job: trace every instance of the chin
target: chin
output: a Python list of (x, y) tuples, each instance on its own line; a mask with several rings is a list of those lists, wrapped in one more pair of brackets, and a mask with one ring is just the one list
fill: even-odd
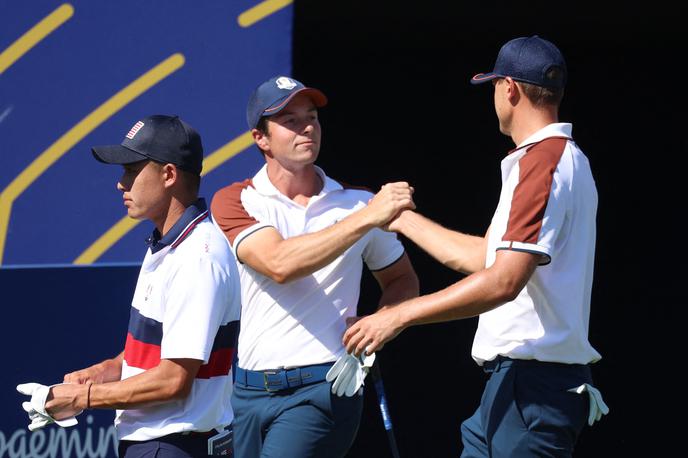
[(129, 207), (127, 211), (128, 217), (129, 217), (133, 219), (139, 220), (143, 219), (142, 215), (134, 210), (130, 208)]
[(315, 147), (311, 147), (308, 151), (308, 152), (313, 159), (314, 160), (318, 158), (319, 154), (319, 150), (320, 150), (319, 146)]

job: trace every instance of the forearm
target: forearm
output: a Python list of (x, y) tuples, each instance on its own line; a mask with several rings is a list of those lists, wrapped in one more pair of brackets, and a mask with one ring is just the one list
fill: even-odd
[(482, 237), (469, 235), (450, 230), (415, 212), (406, 211), (396, 223), (396, 230), (408, 238), (442, 264), (456, 271), (469, 274), (483, 269), (485, 265), (486, 247), (486, 239)]
[(514, 300), (526, 285), (536, 268), (541, 258), (537, 254), (505, 250), (499, 250), (495, 262), (492, 266), (470, 275), (448, 287), (438, 292), (407, 301), (399, 306), (399, 313), (400, 321), (404, 327), (421, 324), (447, 321), (472, 317), (488, 311), (507, 302)]
[(484, 278), (482, 272), (472, 275), (436, 293), (421, 296), (407, 300), (394, 306), (385, 307), (375, 313), (357, 321), (347, 329), (342, 340), (347, 351), (358, 356), (364, 351), (373, 352), (380, 350), (389, 340), (393, 339), (407, 328), (415, 325), (448, 321), (476, 316), (497, 306), (502, 302), (502, 298), (493, 293), (489, 280)]
[(268, 262), (266, 266), (269, 274), (274, 280), (283, 283), (309, 275), (331, 263), (370, 230), (375, 227), (367, 216), (366, 208), (352, 214), (331, 226), (319, 231), (285, 239), (279, 242), (269, 255)]
[(405, 182), (385, 184), (378, 193), (369, 200), (367, 205), (330, 226), (314, 232), (284, 239), (278, 231), (272, 228), (257, 231), (239, 242), (236, 248), (238, 259), (257, 271), (279, 283), (283, 283), (309, 275), (329, 264), (372, 229), (385, 225), (402, 210), (416, 208), (411, 197), (414, 189)]
[(121, 381), (91, 386), (90, 408), (118, 409), (130, 409), (167, 402), (177, 398), (177, 392), (172, 384), (168, 380), (158, 377), (155, 368)]
[(69, 417), (87, 408), (122, 409), (131, 409), (168, 402), (177, 399), (182, 399), (188, 396), (193, 381), (202, 361), (187, 359), (176, 359), (174, 360), (162, 360), (157, 366), (135, 376), (119, 381), (105, 383), (63, 384), (52, 388), (45, 406), (47, 411), (56, 418), (60, 419)]
[(531, 277), (540, 260), (540, 256), (530, 253), (502, 250), (497, 253), (495, 261), (490, 267), (470, 275), (440, 291), (408, 300), (391, 307), (386, 307), (373, 314), (359, 320), (347, 329), (344, 335), (343, 342), (349, 352), (353, 352), (358, 356), (363, 350), (376, 351), (408, 327), (421, 324), (442, 322), (472, 317), (482, 314), (515, 299)]
[(202, 362), (198, 360), (185, 359), (163, 360), (157, 366), (132, 377), (116, 382), (92, 386), (90, 396), (90, 407), (95, 408), (122, 409), (130, 409), (162, 403), (185, 398), (190, 392), (192, 383)]
[(477, 316), (500, 305), (509, 299), (506, 289), (495, 287), (495, 281), (490, 278), (490, 273), (486, 270), (470, 275), (456, 283), (440, 291), (415, 298), (400, 304), (398, 308), (398, 315), (402, 328), (423, 324), (449, 321)]

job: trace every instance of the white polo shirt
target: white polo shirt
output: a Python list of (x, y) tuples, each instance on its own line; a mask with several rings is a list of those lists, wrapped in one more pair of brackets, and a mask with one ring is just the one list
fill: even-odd
[(143, 261), (133, 299), (122, 367), (122, 380), (139, 374), (158, 365), (161, 359), (187, 358), (203, 361), (187, 398), (138, 409), (118, 410), (115, 421), (116, 430), (119, 440), (144, 441), (174, 433), (188, 431), (208, 431), (216, 427), (230, 424), (233, 418), (230, 400), (232, 389), (231, 365), (234, 357), (240, 312), (240, 292), (239, 279), (235, 261), (222, 233), (210, 221), (205, 202), (201, 199), (187, 209), (180, 219), (161, 240), (157, 231), (149, 240), (152, 244)]
[[(356, 315), (363, 263), (372, 271), (384, 269), (399, 259), (405, 251), (395, 234), (374, 228), (330, 264), (312, 274), (285, 284), (279, 284), (243, 263), (239, 264), (242, 293), (241, 329), (238, 348), (239, 367), (250, 370), (264, 370), (334, 362), (344, 351), (342, 337), (346, 327), (345, 319)], [(265, 165), (253, 178), (223, 188), (215, 194), (211, 206), (214, 221), (224, 232), (234, 252), (243, 240), (265, 227), (275, 227), (284, 239), (324, 229), (365, 206), (373, 194), (364, 190), (346, 188), (326, 176), (321, 169), (316, 168), (324, 184), (322, 191), (316, 196), (311, 197), (307, 206), (301, 206), (279, 192), (270, 182)]]
[(571, 138), (572, 125), (567, 123), (555, 123), (545, 127), (524, 141), (501, 162), (502, 188), (498, 205), (492, 220), (488, 240), (486, 268), (494, 263), (497, 250), (506, 249), (542, 254), (542, 262), (516, 299), (480, 315), (471, 355), (479, 365), (501, 354), (516, 359), (533, 359), (552, 362), (585, 364), (599, 360), (601, 356), (588, 342), (588, 333), (596, 231), (597, 191), (587, 158)]

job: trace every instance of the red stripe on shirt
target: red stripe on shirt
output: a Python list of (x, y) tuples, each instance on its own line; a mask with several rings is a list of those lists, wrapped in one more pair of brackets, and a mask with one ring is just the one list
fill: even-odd
[(208, 216), (209, 212), (205, 211), (199, 215), (185, 228), (183, 232), (171, 245), (172, 248), (176, 248), (191, 232), (198, 224)]
[(228, 349), (219, 349), (212, 352), (209, 358), (208, 363), (201, 366), (198, 371), (196, 378), (201, 379), (208, 379), (212, 377), (228, 375), (233, 361), (235, 348), (230, 348)]
[(157, 345), (145, 343), (135, 339), (130, 332), (129, 334), (128, 332), (125, 346), (124, 355), (124, 359), (128, 366), (147, 370), (157, 366), (160, 363), (161, 347)]

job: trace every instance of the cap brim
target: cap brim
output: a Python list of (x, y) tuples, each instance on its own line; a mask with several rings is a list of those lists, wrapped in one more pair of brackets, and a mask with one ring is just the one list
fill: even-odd
[(317, 89), (313, 88), (305, 87), (294, 92), (277, 104), (264, 110), (263, 116), (271, 116), (278, 113), (289, 104), (288, 103), (297, 95), (302, 94), (307, 95), (313, 102), (316, 107), (320, 108), (326, 105), (328, 101), (324, 93)]
[(96, 146), (91, 148), (92, 154), (98, 161), (109, 164), (129, 164), (149, 159), (148, 157), (134, 151), (121, 145), (105, 145), (103, 146)]
[(477, 74), (470, 79), (471, 84), (481, 84), (492, 80), (501, 76), (493, 72), (489, 72), (491, 73), (481, 73)]

